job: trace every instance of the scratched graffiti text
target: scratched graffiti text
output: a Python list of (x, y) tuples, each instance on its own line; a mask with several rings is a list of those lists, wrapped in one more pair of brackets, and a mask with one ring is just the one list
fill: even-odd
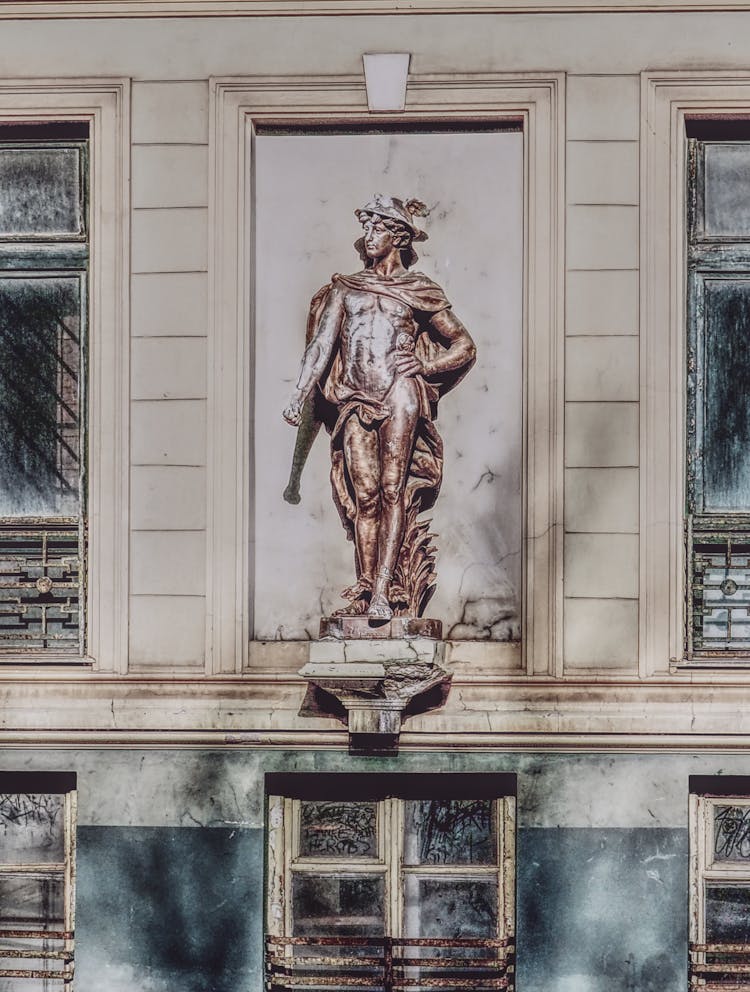
[(62, 862), (64, 858), (64, 796), (55, 794), (0, 794), (0, 862), (7, 864), (28, 864), (52, 862)]
[(376, 826), (376, 803), (348, 802), (302, 802), (301, 809), (300, 855), (311, 857), (375, 857), (377, 853)]
[(407, 864), (491, 864), (497, 860), (494, 804), (488, 800), (427, 800), (407, 803), (405, 849)]

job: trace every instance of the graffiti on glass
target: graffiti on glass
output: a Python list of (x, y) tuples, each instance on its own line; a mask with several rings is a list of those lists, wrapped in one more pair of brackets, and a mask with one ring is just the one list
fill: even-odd
[(0, 794), (0, 822), (6, 830), (10, 825), (25, 825), (54, 826), (61, 811), (61, 805), (58, 796), (38, 794)]
[(374, 803), (331, 802), (303, 802), (301, 810), (301, 826), (300, 853), (304, 856), (363, 857), (376, 856), (376, 808)]
[(490, 863), (494, 862), (492, 802), (484, 800), (452, 800), (448, 801), (425, 801), (415, 804), (414, 821), (419, 837), (419, 864)]
[(750, 860), (750, 806), (721, 806), (716, 808), (714, 823), (714, 851), (716, 859), (731, 860)]

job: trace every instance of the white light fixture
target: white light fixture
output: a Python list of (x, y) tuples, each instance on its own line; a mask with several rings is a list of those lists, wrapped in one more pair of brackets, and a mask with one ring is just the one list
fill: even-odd
[(368, 107), (371, 112), (403, 112), (405, 108), (407, 80), (411, 55), (407, 53), (376, 53), (378, 54), (363, 54), (363, 61), (368, 103)]

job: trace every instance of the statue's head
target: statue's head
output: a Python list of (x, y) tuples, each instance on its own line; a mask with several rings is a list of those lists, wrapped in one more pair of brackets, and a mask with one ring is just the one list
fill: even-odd
[[(390, 233), (393, 244), (400, 249), (402, 263), (406, 269), (414, 264), (418, 257), (412, 242), (426, 240), (428, 235), (415, 224), (414, 217), (427, 215), (427, 209), (421, 201), (415, 199), (403, 200), (376, 193), (372, 200), (363, 207), (356, 210), (355, 214), (363, 226), (374, 219), (380, 220)], [(373, 259), (367, 254), (364, 237), (355, 242), (355, 247), (366, 267), (373, 264)]]

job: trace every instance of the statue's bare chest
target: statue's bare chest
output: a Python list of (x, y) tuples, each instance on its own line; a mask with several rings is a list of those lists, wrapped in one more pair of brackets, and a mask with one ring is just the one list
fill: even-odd
[(413, 337), (415, 327), (412, 311), (407, 305), (396, 300), (379, 294), (365, 292), (349, 291), (346, 295), (344, 302), (346, 313), (347, 330), (350, 337), (368, 336), (376, 339), (389, 338), (393, 335), (406, 331)]

